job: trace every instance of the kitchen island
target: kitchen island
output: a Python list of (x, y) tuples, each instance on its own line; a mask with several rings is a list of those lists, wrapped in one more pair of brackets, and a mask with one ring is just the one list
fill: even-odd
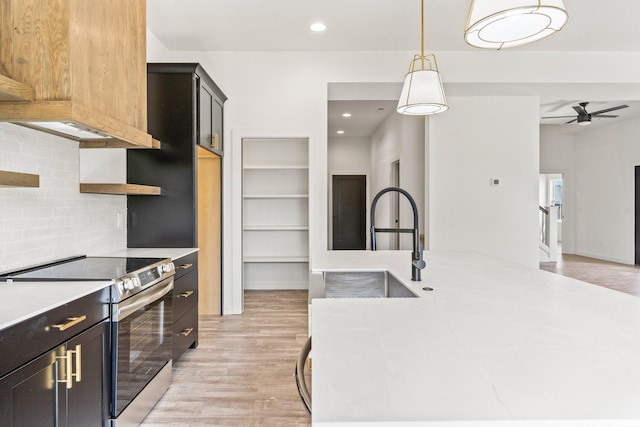
[(323, 254), (314, 262), (313, 271), (386, 269), (421, 298), (395, 299), (316, 299), (312, 300), (313, 369), (312, 374), (313, 426), (465, 426), (469, 425), (500, 426), (640, 426), (640, 298), (568, 278), (474, 253), (425, 252), (426, 265), (421, 282), (410, 282), (410, 255), (409, 251), (395, 252), (334, 251)]

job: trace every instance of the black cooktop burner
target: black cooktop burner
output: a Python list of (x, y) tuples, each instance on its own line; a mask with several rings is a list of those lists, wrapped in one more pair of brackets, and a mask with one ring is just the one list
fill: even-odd
[(136, 258), (114, 257), (78, 257), (70, 259), (0, 275), (0, 280), (35, 280), (58, 281), (77, 281), (110, 280), (114, 279), (126, 274), (131, 273), (149, 266), (164, 260), (161, 258)]

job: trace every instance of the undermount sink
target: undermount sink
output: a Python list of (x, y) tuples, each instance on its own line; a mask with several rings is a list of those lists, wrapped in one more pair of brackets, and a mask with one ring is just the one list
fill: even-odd
[(391, 274), (386, 271), (326, 271), (323, 273), (324, 291), (324, 298), (414, 298), (418, 296), (410, 289), (403, 284)]

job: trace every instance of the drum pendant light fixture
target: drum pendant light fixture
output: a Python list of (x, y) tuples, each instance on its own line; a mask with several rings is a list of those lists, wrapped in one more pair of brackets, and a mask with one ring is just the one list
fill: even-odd
[(410, 115), (428, 115), (440, 113), (448, 109), (441, 79), (438, 70), (435, 56), (432, 54), (424, 56), (424, 0), (421, 0), (422, 5), (421, 12), (421, 54), (414, 57), (410, 64), (409, 71), (405, 78), (401, 94), (397, 108), (398, 113)]
[(562, 0), (472, 0), (464, 36), (466, 42), (471, 46), (489, 49), (500, 49), (523, 45), (546, 37), (560, 31), (568, 20), (568, 15)]

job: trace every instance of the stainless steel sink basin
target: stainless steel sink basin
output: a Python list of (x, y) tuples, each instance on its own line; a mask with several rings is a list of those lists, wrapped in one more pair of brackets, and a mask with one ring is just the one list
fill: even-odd
[(385, 271), (327, 271), (323, 273), (324, 293), (324, 298), (413, 298), (418, 296), (415, 293), (399, 281), (391, 274)]

